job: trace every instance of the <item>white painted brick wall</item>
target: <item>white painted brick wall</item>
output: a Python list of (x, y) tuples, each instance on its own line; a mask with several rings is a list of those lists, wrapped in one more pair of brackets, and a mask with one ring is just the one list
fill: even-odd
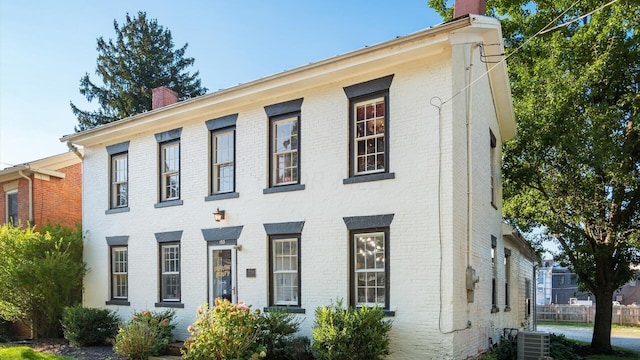
[[(129, 212), (105, 215), (108, 204), (108, 157), (105, 147), (111, 143), (85, 149), (84, 174), (84, 227), (86, 231), (85, 258), (91, 270), (85, 277), (84, 306), (103, 307), (109, 298), (109, 274), (107, 236), (129, 235), (129, 306), (108, 306), (127, 319), (133, 311), (152, 309), (158, 300), (158, 246), (154, 236), (156, 232), (183, 230), (181, 249), (182, 309), (177, 310), (177, 338), (187, 337), (186, 327), (194, 320), (197, 307), (207, 300), (207, 247), (200, 230), (222, 226), (244, 226), (238, 242), (243, 248), (237, 255), (238, 299), (260, 309), (268, 304), (267, 272), (268, 268), (267, 239), (263, 223), (305, 221), (301, 242), (302, 306), (306, 312), (300, 333), (310, 337), (314, 311), (318, 307), (348, 296), (348, 233), (342, 218), (348, 216), (395, 214), (390, 230), (390, 306), (393, 311), (392, 348), (394, 359), (465, 358), (486, 348), (489, 329), (499, 327), (498, 319), (490, 314), (490, 234), (501, 239), (500, 212), (489, 205), (489, 126), (500, 140), (486, 77), (478, 82), (473, 91), (473, 214), (472, 265), (478, 270), (481, 280), (476, 289), (474, 303), (467, 303), (465, 285), (466, 251), (466, 166), (464, 97), (457, 97), (443, 106), (440, 113), (430, 102), (433, 97), (450, 98), (464, 73), (464, 64), (450, 62), (452, 52), (447, 50), (437, 56), (351, 78), (323, 84), (292, 97), (264, 99), (222, 113), (212, 112), (184, 122), (177, 119), (161, 131), (182, 127), (181, 146), (181, 206), (156, 209), (153, 205), (158, 201), (157, 158), (158, 146), (152, 132), (136, 134), (129, 139)], [(348, 175), (348, 101), (342, 87), (388, 75), (395, 74), (390, 90), (390, 169), (396, 179), (347, 185), (342, 182)], [(267, 119), (263, 106), (304, 97), (301, 113), (301, 183), (307, 187), (303, 191), (269, 194), (261, 193), (267, 185)], [(208, 132), (204, 124), (206, 120), (236, 112), (236, 186), (239, 198), (205, 202), (209, 175)], [(226, 210), (226, 221), (215, 224), (212, 214), (218, 208)], [(256, 268), (256, 278), (245, 278), (246, 268)]]

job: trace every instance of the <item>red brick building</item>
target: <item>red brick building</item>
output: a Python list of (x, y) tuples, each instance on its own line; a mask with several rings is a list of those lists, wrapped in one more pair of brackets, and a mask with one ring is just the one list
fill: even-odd
[(81, 223), (82, 211), (82, 165), (81, 160), (75, 153), (70, 152), (61, 154), (0, 170), (0, 190), (2, 197), (0, 204), (0, 223), (12, 222), (24, 226), (29, 223), (33, 225), (46, 224), (58, 224), (71, 227)]

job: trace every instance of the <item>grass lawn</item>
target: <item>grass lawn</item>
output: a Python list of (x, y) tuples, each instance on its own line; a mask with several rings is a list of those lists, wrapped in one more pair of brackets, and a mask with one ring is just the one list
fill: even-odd
[(23, 346), (16, 346), (14, 347), (0, 347), (0, 360), (15, 360), (19, 359), (34, 360), (69, 360), (70, 358), (52, 355), (41, 353), (35, 351), (29, 347)]

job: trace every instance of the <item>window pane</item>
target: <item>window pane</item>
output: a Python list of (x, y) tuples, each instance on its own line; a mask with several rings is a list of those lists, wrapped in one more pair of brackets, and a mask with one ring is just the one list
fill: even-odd
[(273, 183), (276, 184), (298, 183), (298, 134), (297, 130), (298, 118), (296, 117), (273, 122), (272, 134), (273, 138), (273, 155), (272, 159)]
[(385, 106), (384, 97), (371, 100), (356, 104), (355, 105), (356, 118), (354, 120), (355, 131), (354, 136), (354, 165), (356, 174), (367, 173), (383, 172), (386, 168), (384, 153), (386, 148), (385, 127)]
[(128, 295), (127, 273), (128, 263), (128, 252), (126, 247), (112, 247), (111, 251), (112, 267), (112, 298), (126, 299)]
[(274, 303), (277, 305), (298, 305), (298, 252), (297, 237), (290, 239), (276, 239), (272, 240), (273, 284), (273, 291)]
[(385, 254), (385, 240), (384, 233), (371, 233), (369, 234), (356, 234), (354, 237), (354, 263), (356, 293), (356, 306), (379, 304), (381, 306), (385, 306), (386, 283)]

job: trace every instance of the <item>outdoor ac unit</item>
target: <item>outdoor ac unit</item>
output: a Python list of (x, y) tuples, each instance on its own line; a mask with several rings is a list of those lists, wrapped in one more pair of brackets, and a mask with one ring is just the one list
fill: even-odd
[(543, 332), (523, 331), (519, 331), (517, 337), (518, 360), (539, 360), (537, 359), (548, 357), (550, 353), (550, 334)]

